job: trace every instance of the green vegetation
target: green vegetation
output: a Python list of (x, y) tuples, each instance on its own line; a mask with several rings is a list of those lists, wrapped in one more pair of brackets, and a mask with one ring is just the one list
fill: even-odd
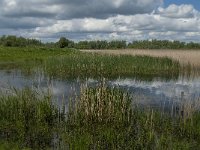
[(0, 69), (8, 70), (13, 69), (19, 69), (23, 71), (24, 73), (29, 72), (33, 72), (34, 69), (43, 65), (45, 60), (49, 59), (49, 61), (51, 57), (59, 57), (62, 55), (67, 55), (70, 53), (75, 52), (69, 49), (50, 48), (49, 48), (33, 46), (34, 47), (0, 47)]
[(69, 40), (64, 37), (59, 38), (61, 39), (55, 44), (59, 46), (57, 47), (63, 48), (68, 47), (69, 48), (73, 48), (74, 46), (74, 42)]
[(142, 41), (135, 41), (131, 43), (128, 44), (128, 48), (139, 49), (189, 49), (187, 50), (194, 49), (200, 49), (200, 43), (196, 43), (192, 42), (188, 43), (177, 41), (160, 40), (155, 40), (147, 41), (149, 40), (144, 40)]
[(16, 149), (30, 148), (33, 149), (48, 149), (52, 148), (65, 149), (145, 149), (200, 149), (200, 113), (192, 109), (193, 104), (189, 105), (190, 111), (187, 108), (181, 107), (175, 112), (173, 111), (169, 113), (161, 112), (151, 109), (140, 109), (132, 103), (135, 101), (126, 93), (116, 88), (108, 88), (102, 82), (98, 87), (94, 88), (86, 87), (83, 86), (80, 95), (75, 99), (71, 99), (67, 110), (64, 106), (60, 109), (51, 103), (50, 96), (41, 96), (34, 92), (27, 89), (18, 93), (14, 96), (2, 97), (0, 103), (0, 148), (11, 148), (16, 147)]
[(40, 41), (35, 39), (27, 39), (23, 37), (18, 37), (10, 35), (11, 36), (7, 36), (3, 35), (5, 36), (0, 37), (0, 44), (1, 46), (12, 47), (18, 47), (33, 46), (41, 46), (44, 44)]
[[(99, 149), (200, 149), (200, 113), (193, 106), (199, 106), (191, 102), (191, 104), (182, 104), (171, 106), (172, 110), (165, 112), (151, 108), (141, 108), (136, 105), (135, 100), (127, 93), (117, 88), (111, 88), (106, 86), (103, 80), (98, 86), (92, 87), (82, 86), (80, 91), (75, 98), (72, 96), (70, 100), (60, 99), (57, 101), (62, 101), (62, 106), (57, 106), (55, 101), (49, 93), (41, 95), (35, 91), (28, 89), (22, 89), (21, 91), (13, 90), (13, 93), (9, 95), (0, 95), (0, 149)], [(34, 74), (35, 70), (39, 70), (47, 76), (52, 78), (68, 80), (73, 79), (80, 79), (93, 78), (101, 80), (103, 78), (111, 79), (131, 77), (144, 80), (151, 80), (157, 77), (168, 79), (177, 79), (182, 69), (178, 61), (174, 61), (168, 58), (160, 58), (145, 56), (114, 56), (84, 53), (74, 49), (68, 48), (87, 48), (92, 45), (92, 49), (117, 48), (127, 48), (126, 41), (113, 41), (109, 42), (103, 41), (83, 41), (78, 43), (62, 38), (56, 43), (43, 44), (39, 41), (8, 36), (0, 38), (0, 69), (10, 70), (15, 69), (21, 70), (24, 73)], [(141, 44), (136, 43), (132, 43), (127, 46), (136, 48)], [(143, 47), (148, 48), (153, 45), (147, 42)], [(163, 45), (155, 44), (158, 49)], [(166, 45), (174, 44), (176, 42), (170, 42)], [(177, 43), (176, 46), (184, 43)], [(190, 66), (187, 70), (191, 70)], [(135, 47), (134, 44), (139, 44)]]
[(13, 47), (21, 47), (38, 46), (42, 46), (50, 48), (67, 48), (86, 49), (124, 49), (128, 48), (137, 49), (200, 49), (200, 43), (195, 43), (193, 42), (187, 43), (179, 41), (159, 40), (153, 39), (155, 40), (146, 40), (129, 42), (122, 40), (118, 40), (108, 41), (104, 40), (90, 41), (83, 41), (75, 42), (64, 37), (62, 37), (57, 41), (59, 42), (43, 43), (39, 40), (33, 39), (27, 39), (22, 37), (10, 36), (3, 36), (1, 37), (0, 38), (0, 46)]
[(71, 53), (73, 54), (66, 55), (62, 57), (57, 58), (53, 58), (45, 62), (44, 70), (49, 76), (54, 78), (71, 79), (75, 79), (79, 78), (83, 79), (88, 78), (93, 78), (97, 79), (103, 77), (111, 79), (120, 77), (125, 78), (125, 77), (136, 78), (146, 80), (150, 80), (156, 77), (160, 77), (166, 79), (178, 78), (180, 67), (179, 63), (168, 58), (155, 58), (147, 56), (110, 56), (94, 54), (82, 53), (75, 53), (77, 54)]
[(44, 59), (51, 57), (58, 57), (62, 55), (66, 55), (72, 51), (71, 49), (67, 49), (51, 48), (40, 47), (36, 47), (32, 46), (34, 47), (0, 47), (0, 63), (15, 62), (20, 62), (28, 60), (34, 60), (32, 61), (39, 59), (43, 60)]
[(40, 99), (36, 93), (28, 89), (24, 89), (26, 90), (20, 92), (16, 91), (15, 96), (5, 96), (0, 99), (0, 135), (1, 139), (0, 143), (4, 142), (18, 143), (19, 148), (24, 147), (22, 148), (28, 147), (41, 148), (51, 144), (52, 137), (57, 125), (59, 113), (58, 109), (53, 105), (49, 96), (43, 96)]
[(9, 70), (10, 69), (19, 69), (26, 73), (34, 73), (35, 68), (41, 68), (47, 76), (55, 78), (64, 79), (75, 79), (79, 78), (83, 79), (91, 77), (96, 79), (103, 77), (109, 78), (128, 77), (141, 79), (146, 80), (150, 80), (156, 77), (160, 77), (166, 79), (177, 78), (179, 74), (180, 68), (179, 63), (168, 58), (157, 58), (146, 56), (109, 56), (97, 54), (90, 54), (81, 52), (77, 50), (67, 49), (60, 49), (58, 48), (52, 49), (36, 47), (38, 48), (16, 48), (10, 47), (6, 48), (4, 47), (0, 47), (0, 68)]
[(109, 41), (111, 42), (105, 41), (81, 41), (77, 43), (74, 44), (74, 47), (80, 49), (125, 49), (129, 48), (134, 49), (189, 49), (200, 49), (200, 43), (196, 43), (192, 42), (188, 43), (177, 41), (159, 40), (154, 39), (156, 40), (152, 40), (134, 41), (129, 43), (125, 41)]
[(75, 48), (82, 49), (122, 49), (127, 48), (127, 46), (126, 41), (120, 41), (114, 40), (116, 41), (109, 41), (111, 42), (105, 41), (81, 41), (77, 43), (73, 46), (75, 46)]

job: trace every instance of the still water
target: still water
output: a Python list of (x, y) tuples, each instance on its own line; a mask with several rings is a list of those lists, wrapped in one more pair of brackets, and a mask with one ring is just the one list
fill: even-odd
[[(168, 80), (168, 81), (156, 78), (151, 81), (141, 81), (134, 79), (128, 79), (130, 78), (122, 79), (119, 78), (115, 80), (106, 81), (107, 85), (114, 87), (118, 87), (124, 90), (129, 92), (133, 99), (138, 103), (142, 105), (150, 105), (155, 107), (159, 107), (164, 104), (175, 102), (183, 101), (184, 100), (191, 101), (199, 99), (200, 95), (200, 77), (191, 78), (191, 79), (181, 77), (176, 80)], [(88, 81), (82, 81), (78, 80), (74, 81), (63, 81), (55, 79), (51, 80), (47, 77), (41, 72), (37, 72), (34, 76), (25, 76), (18, 70), (14, 70), (10, 71), (0, 71), (0, 90), (2, 94), (13, 94), (13, 89), (22, 89), (26, 87), (31, 88), (41, 93), (45, 93), (49, 91), (52, 95), (53, 99), (61, 102), (64, 98), (67, 101), (69, 98), (75, 95), (74, 93), (80, 93), (80, 86), (84, 84), (91, 86), (98, 84), (98, 81), (91, 79), (86, 80)]]

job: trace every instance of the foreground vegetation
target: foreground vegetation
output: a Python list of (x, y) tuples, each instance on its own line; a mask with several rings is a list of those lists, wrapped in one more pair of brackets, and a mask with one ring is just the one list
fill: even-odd
[(193, 108), (194, 104), (186, 105), (175, 105), (176, 111), (170, 111), (170, 113), (148, 108), (140, 108), (135, 105), (133, 99), (126, 93), (116, 88), (108, 88), (103, 82), (95, 88), (84, 86), (81, 89), (81, 93), (76, 98), (71, 100), (66, 107), (65, 101), (63, 101), (63, 105), (56, 107), (51, 100), (51, 96), (47, 95), (45, 96), (39, 95), (35, 92), (28, 89), (22, 91), (18, 91), (12, 96), (3, 96), (0, 100), (0, 148), (3, 149), (21, 149), (25, 148), (36, 149), (104, 149), (200, 149), (200, 113)]

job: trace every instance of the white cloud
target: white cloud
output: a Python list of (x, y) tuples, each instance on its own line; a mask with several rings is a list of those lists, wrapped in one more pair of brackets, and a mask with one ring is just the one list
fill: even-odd
[(167, 8), (165, 8), (159, 7), (157, 13), (163, 16), (173, 18), (192, 18), (196, 16), (196, 15), (200, 13), (197, 10), (196, 11), (192, 5), (188, 5), (184, 4), (178, 6), (178, 5), (173, 4), (171, 5)]
[(2, 0), (0, 3), (0, 13), (8, 17), (21, 17), (25, 16), (32, 17), (51, 17), (63, 19), (81, 18), (85, 17), (104, 18), (114, 15), (120, 14), (124, 15), (127, 14), (148, 13), (152, 11), (155, 7), (159, 6), (164, 2), (161, 0), (100, 0), (102, 1), (96, 0), (60, 0), (41, 0), (43, 1), (35, 0), (27, 0), (29, 1), (21, 0)]
[[(104, 0), (100, 1), (94, 0), (86, 0), (83, 2), (80, 0), (57, 0), (56, 2), (52, 0), (45, 0), (41, 1), (37, 0), (24, 1), (20, 0), (4, 0), (0, 2), (0, 34), (6, 34), (14, 33), (18, 35), (22, 34), (26, 36), (44, 39), (57, 39), (61, 36), (66, 36), (75, 40), (86, 39), (119, 39), (131, 41), (134, 40), (151, 39), (156, 38), (160, 39), (179, 40), (183, 40), (188, 41), (192, 40), (197, 41), (200, 36), (200, 12), (194, 9), (193, 5), (175, 5), (173, 4), (166, 8), (160, 7), (163, 2), (162, 0)], [(29, 3), (30, 7), (27, 7)]]
[[(58, 33), (85, 33), (88, 35), (84, 38), (109, 39), (107, 38), (116, 39), (125, 39), (131, 41), (131, 40), (151, 38), (168, 39), (170, 40), (180, 38), (180, 40), (191, 40), (195, 35), (199, 37), (200, 29), (200, 18), (197, 14), (193, 17), (184, 17), (187, 15), (172, 17), (170, 16), (168, 17), (162, 13), (158, 13), (159, 11), (152, 13), (148, 14), (126, 15), (119, 15), (107, 18), (107, 19), (88, 18), (65, 20), (59, 20), (53, 25), (42, 27), (37, 28), (34, 33), (36, 35), (40, 35), (49, 33), (53, 34)], [(193, 8), (191, 11), (198, 14), (199, 12)], [(165, 10), (168, 10), (172, 7), (170, 6)], [(184, 6), (176, 6), (182, 8)], [(185, 5), (184, 7), (188, 8)], [(160, 10), (161, 8), (157, 9)]]

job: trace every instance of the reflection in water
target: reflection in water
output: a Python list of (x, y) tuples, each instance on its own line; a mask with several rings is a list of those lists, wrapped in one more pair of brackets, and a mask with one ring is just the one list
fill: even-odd
[[(146, 105), (156, 106), (165, 105), (170, 105), (170, 103), (177, 102), (183, 100), (194, 100), (200, 98), (200, 79), (199, 77), (191, 79), (179, 78), (178, 80), (164, 81), (157, 79), (152, 80), (154, 81), (139, 81), (135, 79), (120, 79), (114, 80), (107, 82), (110, 86), (118, 86), (124, 89), (129, 91), (133, 97), (139, 104)], [(69, 81), (51, 80), (45, 76), (42, 72), (38, 71), (36, 75), (32, 76), (23, 76), (20, 71), (9, 71), (11, 72), (0, 71), (0, 90), (4, 93), (12, 93), (12, 87), (18, 89), (22, 89), (28, 87), (38, 91), (39, 92), (48, 92), (49, 89), (52, 94), (54, 99), (60, 104), (62, 103), (62, 99), (69, 99), (69, 97), (74, 96), (74, 93), (79, 93), (80, 89), (80, 85), (85, 83), (78, 81)], [(86, 82), (90, 85), (94, 85), (98, 82), (90, 79)]]
[(200, 96), (200, 78), (194, 78), (190, 80), (182, 78), (180, 78), (176, 81), (172, 80), (173, 81), (166, 81), (156, 80), (156, 79), (150, 82), (139, 81), (131, 79), (120, 79), (110, 82), (110, 84), (114, 86), (118, 86), (128, 90), (129, 92), (135, 94), (133, 95), (137, 95), (137, 101), (139, 101), (139, 103), (148, 104), (154, 105), (155, 103), (157, 105), (162, 103), (171, 102), (176, 102), (186, 100), (195, 100), (199, 98)]
[(48, 78), (43, 75), (45, 74), (39, 73), (35, 74), (37, 75), (31, 76), (23, 76), (20, 71), (14, 71), (6, 72), (0, 71), (0, 91), (4, 94), (12, 94), (14, 88), (18, 90), (25, 88), (30, 88), (36, 91), (41, 94), (50, 92), (51, 93), (54, 100), (60, 104), (61, 104), (63, 99), (70, 99), (68, 98), (74, 96), (74, 91), (79, 92), (80, 88), (79, 90), (80, 85), (79, 81), (68, 82), (68, 81), (51, 80)]

